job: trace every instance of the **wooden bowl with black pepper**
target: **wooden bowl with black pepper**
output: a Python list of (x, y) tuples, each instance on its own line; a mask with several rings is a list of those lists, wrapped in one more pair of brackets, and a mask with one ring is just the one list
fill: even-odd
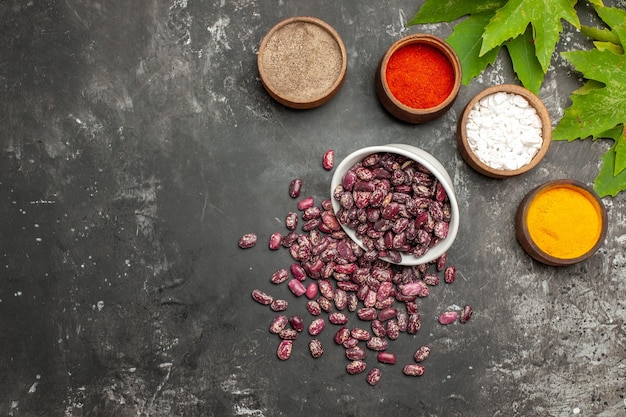
[(262, 84), (271, 97), (285, 106), (297, 109), (310, 109), (323, 105), (337, 94), (344, 82), (347, 70), (347, 53), (341, 37), (329, 24), (317, 18), (305, 16), (299, 16), (286, 19), (276, 24), (263, 39), (258, 50), (257, 63)]
[(391, 114), (402, 121), (415, 124), (428, 122), (441, 116), (447, 112), (453, 104), (459, 92), (462, 77), (461, 66), (458, 56), (449, 44), (440, 38), (429, 34), (412, 34), (397, 41), (388, 49), (379, 62), (375, 77), (375, 83), (377, 95), (384, 108)]
[(552, 128), (549, 112), (539, 97), (524, 87), (512, 84), (503, 84), (487, 88), (479, 93), (467, 104), (457, 125), (457, 145), (460, 153), (469, 166), (483, 175), (494, 178), (505, 178), (520, 175), (536, 167), (548, 151), (551, 140)]

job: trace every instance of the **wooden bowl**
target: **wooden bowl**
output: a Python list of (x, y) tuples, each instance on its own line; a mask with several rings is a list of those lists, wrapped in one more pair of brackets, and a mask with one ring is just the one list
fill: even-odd
[[(591, 188), (580, 182), (569, 179), (559, 179), (550, 181), (531, 190), (519, 204), (515, 219), (516, 236), (523, 249), (534, 259), (547, 265), (556, 266), (565, 266), (574, 264), (584, 261), (595, 253), (603, 243), (607, 230), (607, 215), (606, 210), (600, 198)], [(566, 203), (546, 205), (541, 211), (539, 207), (534, 207), (533, 203), (542, 199), (551, 199), (551, 193), (566, 192), (571, 194), (570, 203), (576, 210), (563, 209)], [(558, 220), (554, 221), (556, 210), (563, 210), (563, 214), (559, 213)], [(542, 227), (529, 227), (530, 222)], [(583, 228), (583, 223), (589, 227)], [(575, 240), (574, 246), (570, 243)]]
[[(466, 106), (461, 117), (458, 122), (457, 129), (457, 143), (459, 151), (464, 159), (473, 169), (482, 174), (494, 178), (503, 178), (510, 177), (522, 174), (534, 168), (543, 158), (547, 152), (551, 141), (552, 129), (550, 115), (542, 101), (532, 92), (518, 85), (504, 84), (487, 88), (475, 96)], [(486, 97), (499, 92), (516, 94), (523, 97), (536, 111), (542, 123), (542, 144), (530, 162), (520, 168), (510, 170), (494, 168), (481, 161), (470, 147), (467, 136), (467, 128), (468, 116), (470, 112), (479, 101)]]
[[(428, 122), (442, 115), (447, 112), (454, 102), (459, 92), (462, 77), (461, 66), (458, 56), (451, 46), (441, 39), (435, 36), (427, 34), (414, 34), (405, 37), (397, 41), (389, 48), (380, 61), (376, 72), (375, 81), (377, 95), (381, 103), (386, 110), (394, 116), (403, 121), (416, 124)], [(395, 97), (391, 90), (387, 81), (387, 70), (389, 61), (393, 54), (403, 47), (408, 45), (426, 45), (434, 48), (443, 54), (451, 66), (454, 76), (454, 80), (452, 88), (448, 96), (439, 104), (432, 107), (424, 108), (417, 108), (411, 107), (403, 103)]]
[(301, 16), (286, 19), (275, 25), (262, 40), (258, 51), (257, 62), (262, 84), (271, 97), (285, 106), (298, 109), (308, 109), (320, 106), (336, 95), (344, 81), (347, 69), (347, 53), (341, 37), (331, 26), (319, 19), (312, 17)]

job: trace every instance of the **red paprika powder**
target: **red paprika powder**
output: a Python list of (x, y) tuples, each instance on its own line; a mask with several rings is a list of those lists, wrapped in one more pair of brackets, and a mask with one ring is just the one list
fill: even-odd
[(454, 70), (452, 65), (443, 53), (435, 47), (425, 44), (408, 44), (400, 48), (392, 54), (388, 61), (386, 72), (386, 80), (389, 88), (394, 97), (405, 105), (417, 109), (426, 109), (439, 105), (449, 96), (453, 89), (455, 81)]

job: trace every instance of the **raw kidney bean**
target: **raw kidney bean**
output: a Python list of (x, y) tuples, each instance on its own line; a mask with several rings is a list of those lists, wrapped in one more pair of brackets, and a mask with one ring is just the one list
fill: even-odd
[(377, 384), (381, 379), (381, 373), (380, 369), (376, 368), (372, 368), (369, 372), (366, 378), (367, 383), (373, 386)]
[(312, 282), (307, 285), (305, 295), (307, 298), (311, 300), (317, 296), (318, 290), (317, 284), (314, 282)]
[(427, 359), (430, 354), (431, 350), (429, 346), (427, 345), (423, 345), (425, 346), (421, 346), (415, 353), (414, 355), (414, 359), (417, 363), (422, 362)]
[(289, 322), (292, 328), (298, 332), (299, 332), (303, 331), (304, 327), (304, 323), (300, 315), (294, 315), (289, 318)]
[[(298, 233), (294, 231), (292, 231), (283, 237), (282, 245), (287, 248), (291, 248), (292, 245), (296, 242), (298, 237)], [(296, 221), (296, 225), (297, 227), (297, 223)]]
[(335, 333), (334, 338), (335, 343), (339, 344), (343, 344), (346, 341), (351, 337), (350, 332), (351, 331), (347, 328), (342, 326), (339, 330)]
[(388, 344), (387, 340), (380, 337), (371, 337), (366, 343), (367, 347), (372, 350), (377, 351), (383, 351), (387, 349), (388, 348)]
[(326, 211), (321, 214), (322, 223), (327, 226), (330, 230), (334, 231), (338, 231), (342, 229), (334, 213), (328, 212), (330, 211)]
[(367, 366), (365, 362), (361, 360), (354, 360), (347, 365), (346, 368), (347, 373), (351, 374), (352, 375), (361, 373), (365, 371)]
[(403, 369), (403, 373), (408, 376), (422, 376), (424, 373), (425, 369), (423, 365), (419, 364), (406, 364)]
[(308, 221), (313, 219), (317, 219), (321, 217), (321, 212), (322, 212), (320, 208), (316, 206), (311, 206), (313, 207), (306, 208), (303, 213), (302, 216), (303, 220)]
[(313, 358), (318, 358), (322, 356), (324, 352), (323, 346), (321, 342), (317, 339), (312, 339), (309, 343), (309, 349)]
[(320, 315), (322, 310), (320, 306), (316, 301), (311, 300), (306, 303), (306, 308), (309, 313), (310, 314), (314, 316), (318, 316)]
[(246, 249), (255, 246), (257, 242), (257, 238), (256, 234), (252, 233), (247, 233), (249, 234), (245, 234), (240, 238), (238, 243), (240, 248)]
[(319, 219), (312, 219), (307, 221), (306, 221), (302, 228), (303, 231), (312, 231), (319, 227), (320, 223), (321, 223)]
[(400, 329), (397, 320), (393, 319), (390, 320), (386, 322), (386, 333), (388, 338), (392, 340), (394, 340), (398, 338), (400, 333)]
[(342, 343), (342, 346), (347, 349), (354, 347), (358, 345), (360, 341), (350, 336), (347, 340)]
[(436, 268), (439, 272), (443, 271), (446, 265), (447, 259), (447, 255), (448, 254), (444, 253), (438, 257), (435, 262), (436, 264)]
[(326, 211), (332, 212), (333, 211), (332, 200), (329, 198), (325, 198), (327, 199), (323, 199), (320, 205)]
[(259, 303), (263, 305), (270, 305), (274, 300), (272, 296), (258, 289), (254, 289), (251, 294), (252, 294), (252, 298)]
[(299, 297), (306, 293), (306, 289), (302, 283), (298, 280), (294, 278), (295, 279), (291, 279), (288, 283), (288, 286), (292, 293), (298, 297)]
[(367, 330), (359, 328), (355, 328), (351, 329), (351, 336), (355, 339), (363, 341), (368, 341), (371, 337), (371, 335)]
[(331, 312), (333, 308), (333, 303), (328, 299), (322, 296), (317, 298), (317, 302), (323, 311), (327, 312)]
[(409, 315), (408, 319), (407, 328), (407, 333), (410, 334), (415, 334), (420, 330), (421, 326), (421, 315), (418, 313), (413, 314)]
[(290, 197), (294, 198), (298, 198), (300, 195), (302, 188), (303, 183), (301, 179), (293, 179), (290, 184), (289, 187), (289, 193)]
[(336, 325), (345, 324), (348, 322), (348, 318), (344, 313), (336, 312), (332, 312), (334, 313), (330, 313), (328, 318), (329, 322)]
[(362, 347), (357, 345), (357, 346), (352, 347), (345, 350), (345, 354), (348, 359), (351, 360), (362, 360), (366, 358), (367, 354), (366, 350)]
[(335, 154), (334, 150), (330, 149), (324, 153), (322, 161), (323, 168), (326, 170), (332, 170), (334, 166), (334, 156)]
[(449, 266), (445, 269), (444, 276), (444, 281), (447, 283), (452, 283), (455, 281), (456, 275), (456, 267), (454, 266)]
[(427, 273), (422, 276), (422, 279), (425, 284), (432, 286), (436, 286), (439, 284), (440, 280), (439, 276), (437, 274), (431, 273)]
[(347, 307), (348, 311), (353, 312), (358, 308), (358, 299), (355, 294), (356, 293), (352, 292), (347, 294), (347, 299), (348, 299), (347, 303)]
[(279, 359), (284, 361), (289, 359), (291, 355), (293, 347), (293, 340), (282, 340), (279, 345), (277, 351), (277, 355)]
[(270, 279), (271, 283), (276, 284), (280, 284), (286, 281), (289, 277), (289, 271), (286, 269), (282, 268), (273, 273)]
[(357, 316), (362, 320), (367, 321), (371, 321), (376, 319), (377, 317), (377, 312), (375, 308), (371, 307), (364, 307), (357, 310)]
[(465, 323), (470, 320), (471, 317), (473, 313), (473, 308), (469, 305), (465, 305), (461, 311), (460, 320), (461, 323)]
[(281, 339), (286, 340), (295, 340), (297, 337), (297, 332), (295, 329), (291, 328), (283, 328), (278, 334)]
[(270, 307), (272, 310), (277, 312), (286, 310), (288, 307), (288, 303), (286, 300), (280, 299), (274, 299), (270, 305)]
[(376, 319), (371, 322), (372, 333), (376, 336), (379, 337), (385, 337), (386, 335), (386, 330), (385, 326), (381, 321)]
[(397, 316), (398, 312), (399, 311), (395, 308), (391, 307), (388, 307), (383, 309), (378, 312), (378, 320), (383, 321), (384, 321), (388, 320)]
[(325, 321), (322, 317), (317, 319), (313, 320), (309, 326), (308, 330), (310, 335), (315, 336), (319, 335), (323, 330), (325, 327)]
[(306, 210), (306, 209), (314, 206), (314, 198), (312, 197), (308, 197), (301, 200), (297, 203), (297, 206), (298, 210), (302, 211)]
[(347, 306), (347, 295), (345, 291), (339, 288), (337, 288), (334, 293), (334, 303), (336, 308), (341, 311), (341, 310), (345, 310)]
[[(408, 328), (408, 317), (407, 313), (400, 311), (397, 316), (396, 318), (398, 326), (398, 328), (400, 332), (406, 332)], [(410, 314), (417, 314), (417, 310), (414, 310), (416, 311)]]
[(287, 229), (292, 231), (296, 229), (298, 225), (298, 217), (297, 213), (293, 212), (289, 212), (286, 217), (285, 220), (285, 225)]
[(400, 285), (399, 288), (402, 294), (409, 296), (416, 296), (422, 298), (428, 296), (430, 291), (426, 283), (422, 281), (414, 281), (407, 284)]
[(282, 315), (277, 315), (272, 321), (270, 325), (269, 330), (271, 333), (276, 334), (280, 333), (280, 331), (284, 329), (288, 322), (288, 318), (284, 315), (280, 314)]
[(277, 250), (281, 247), (283, 238), (282, 234), (278, 233), (272, 233), (269, 240), (269, 249), (272, 250)]
[(410, 302), (406, 302), (405, 305), (406, 311), (408, 314), (412, 314), (417, 313), (419, 309), (417, 303), (416, 303), (412, 301)]
[(333, 287), (331, 283), (328, 279), (323, 279), (318, 281), (318, 284), (319, 290), (322, 296), (330, 300), (334, 300), (334, 291)]
[(438, 317), (439, 324), (440, 323), (446, 325), (454, 323), (457, 319), (459, 314), (455, 311), (448, 311), (443, 313)]
[(392, 353), (386, 352), (380, 352), (377, 354), (377, 358), (379, 362), (387, 364), (395, 364), (396, 362), (396, 355)]

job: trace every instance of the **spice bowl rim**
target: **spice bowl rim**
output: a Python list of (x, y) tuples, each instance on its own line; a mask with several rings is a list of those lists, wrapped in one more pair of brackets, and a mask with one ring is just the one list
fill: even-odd
[[(469, 166), (478, 172), (486, 176), (494, 178), (505, 178), (517, 176), (527, 172), (536, 167), (545, 156), (548, 151), (551, 142), (552, 134), (552, 128), (550, 115), (545, 105), (538, 96), (529, 90), (521, 86), (514, 84), (501, 84), (492, 86), (486, 88), (477, 94), (467, 103), (457, 124), (457, 146), (463, 158)], [(496, 169), (489, 166), (480, 160), (472, 150), (468, 142), (466, 128), (468, 116), (473, 107), (482, 99), (497, 92), (513, 93), (521, 96), (526, 99), (531, 106), (535, 109), (542, 123), (542, 145), (529, 163), (515, 170)]]
[[(550, 266), (569, 266), (582, 262), (595, 254), (602, 245), (606, 237), (608, 227), (607, 214), (606, 208), (598, 194), (590, 187), (583, 183), (574, 179), (562, 178), (548, 181), (533, 188), (524, 196), (519, 205), (515, 217), (515, 232), (518, 241), (527, 254), (537, 261)], [(597, 242), (585, 253), (575, 258), (561, 258), (553, 256), (540, 249), (538, 245), (533, 240), (528, 229), (526, 220), (529, 208), (531, 203), (537, 195), (547, 190), (563, 186), (568, 186), (576, 189), (586, 195), (598, 208), (600, 212), (601, 230)]]
[[(458, 56), (455, 50), (443, 39), (435, 35), (424, 33), (414, 33), (406, 36), (396, 41), (390, 46), (382, 57), (377, 68), (375, 77), (376, 91), (379, 100), (387, 111), (399, 119), (409, 123), (425, 123), (443, 115), (452, 105), (456, 99), (460, 90), (462, 78), (462, 67)], [(452, 90), (445, 100), (436, 106), (424, 109), (415, 108), (408, 106), (401, 102), (394, 96), (389, 87), (386, 78), (386, 69), (390, 58), (399, 48), (410, 44), (426, 44), (434, 47), (445, 55), (453, 69), (455, 78), (454, 84)]]
[[(303, 15), (290, 17), (277, 22), (267, 33), (263, 38), (260, 44), (257, 54), (257, 65), (262, 85), (271, 97), (283, 105), (296, 109), (309, 109), (321, 106), (334, 97), (338, 92), (346, 79), (348, 61), (346, 47), (339, 33), (328, 23), (316, 17)], [(328, 33), (336, 43), (340, 51), (341, 57), (341, 68), (337, 78), (332, 86), (318, 96), (310, 99), (297, 100), (292, 97), (287, 97), (280, 91), (274, 87), (267, 77), (262, 61), (268, 43), (277, 32), (286, 26), (296, 23), (306, 23), (315, 25), (320, 27)]]
[[(451, 177), (443, 165), (431, 154), (421, 149), (411, 145), (395, 143), (396, 144), (378, 145), (361, 148), (347, 155), (336, 167), (331, 180), (330, 192), (333, 209), (336, 215), (340, 208), (339, 202), (333, 197), (336, 186), (342, 183), (343, 176), (356, 163), (362, 161), (365, 157), (374, 153), (395, 153), (409, 158), (423, 165), (438, 179), (446, 191), (451, 207), (451, 218), (449, 224), (448, 235), (436, 245), (430, 248), (426, 254), (419, 258), (409, 254), (401, 254), (402, 261), (396, 263), (386, 257), (380, 259), (394, 264), (409, 266), (424, 264), (434, 261), (449, 250), (455, 240), (458, 233), (460, 221), (459, 216), (459, 208)], [(355, 231), (346, 225), (339, 223), (349, 238), (363, 248), (364, 247), (360, 239), (356, 237)]]

